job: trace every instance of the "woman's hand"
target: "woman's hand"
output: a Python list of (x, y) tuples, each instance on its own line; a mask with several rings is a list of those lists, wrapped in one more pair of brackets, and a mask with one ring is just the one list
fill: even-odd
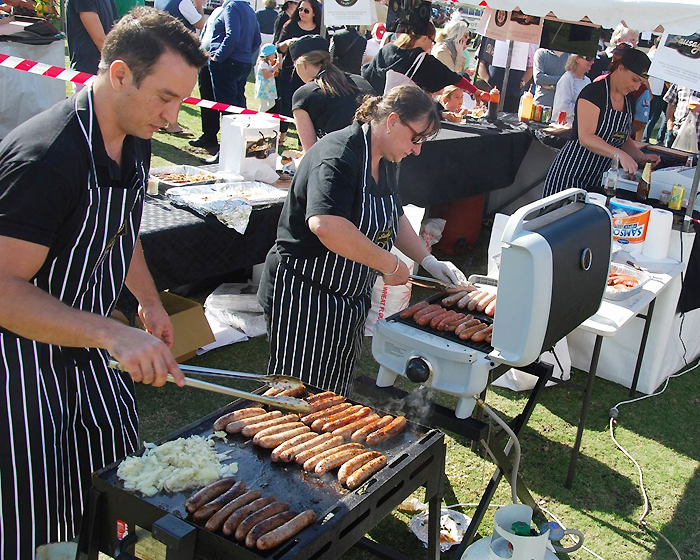
[(652, 162), (652, 167), (656, 167), (661, 161), (661, 159), (659, 155), (655, 154), (644, 154), (644, 158), (640, 163)]
[(382, 278), (386, 285), (395, 286), (405, 285), (409, 281), (410, 272), (406, 264), (396, 255), (392, 254), (396, 259), (396, 272), (391, 271), (383, 273)]
[(421, 266), (436, 279), (446, 283), (458, 286), (459, 285), (467, 285), (467, 281), (465, 276), (451, 261), (438, 261), (434, 255), (429, 255), (421, 261)]
[(638, 169), (638, 165), (636, 161), (628, 154), (620, 149), (619, 153), (620, 161), (620, 165), (623, 170), (628, 174), (632, 175), (636, 174)]

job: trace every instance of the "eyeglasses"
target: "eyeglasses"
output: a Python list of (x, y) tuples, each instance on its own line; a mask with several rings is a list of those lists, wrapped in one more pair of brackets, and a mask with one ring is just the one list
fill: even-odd
[(297, 10), (301, 13), (311, 14), (312, 12), (312, 10), (307, 8), (301, 8), (301, 7)]
[(583, 59), (589, 62), (593, 61), (593, 57), (587, 56), (585, 56), (579, 55), (579, 58)]
[(400, 122), (405, 126), (412, 132), (413, 136), (411, 140), (414, 145), (420, 145), (424, 143), (428, 138), (426, 135), (417, 131), (409, 124), (402, 120)]

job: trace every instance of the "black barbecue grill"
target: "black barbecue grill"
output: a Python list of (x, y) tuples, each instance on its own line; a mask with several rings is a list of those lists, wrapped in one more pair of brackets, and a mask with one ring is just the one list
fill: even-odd
[[(341, 487), (334, 472), (320, 478), (310, 475), (295, 463), (272, 463), (269, 451), (255, 446), (251, 439), (238, 435), (228, 436), (227, 441), (216, 441), (216, 453), (230, 451), (228, 461), (239, 463), (235, 479), (244, 481), (248, 489), (260, 489), (264, 495), (288, 502), (294, 511), (315, 510), (317, 521), (289, 541), (270, 551), (251, 550), (234, 538), (211, 532), (187, 517), (184, 507), (185, 500), (197, 490), (171, 493), (163, 492), (150, 497), (126, 489), (117, 477), (118, 462), (95, 473), (84, 517), (79, 550), (93, 560), (99, 550), (113, 556), (133, 557), (134, 541), (150, 535), (169, 549), (167, 560), (216, 559), (334, 559), (356, 543), (416, 489), (426, 485), (426, 498), (430, 500), (432, 533), (429, 551), (429, 558), (439, 558), (437, 543), (439, 508), (442, 493), (445, 453), (443, 433), (409, 421), (404, 432), (376, 447), (387, 456), (387, 465), (356, 490), (349, 491)], [(195, 435), (206, 437), (213, 433), (212, 425), (216, 418), (231, 411), (252, 405), (247, 401), (239, 400), (164, 438), (157, 443)], [(129, 535), (121, 540), (125, 526)], [(307, 386), (312, 393), (320, 391)]]

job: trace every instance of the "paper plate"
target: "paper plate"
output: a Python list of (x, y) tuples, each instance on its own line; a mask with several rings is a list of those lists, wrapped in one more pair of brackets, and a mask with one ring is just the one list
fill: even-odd
[[(440, 548), (443, 553), (454, 545), (460, 543), (472, 519), (459, 512), (446, 508), (442, 508), (440, 522)], [(428, 536), (428, 509), (412, 517), (408, 527), (427, 548)]]

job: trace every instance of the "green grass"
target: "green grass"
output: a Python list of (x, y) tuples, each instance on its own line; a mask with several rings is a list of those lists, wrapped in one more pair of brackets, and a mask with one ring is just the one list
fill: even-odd
[[(587, 546), (607, 560), (670, 560), (676, 558), (670, 547), (653, 534), (636, 526), (644, 507), (635, 467), (616, 449), (608, 434), (608, 411), (616, 402), (627, 399), (627, 388), (597, 378), (581, 450), (576, 479), (572, 490), (563, 488), (583, 394), (560, 386), (546, 389), (522, 437), (523, 458), (520, 472), (527, 486), (541, 505), (556, 514), (565, 525), (583, 530)], [(684, 560), (700, 560), (700, 378), (696, 370), (673, 381), (663, 395), (621, 408), (616, 437), (640, 463), (652, 506), (646, 520), (675, 544)], [(228, 398), (193, 389), (137, 387), (142, 422), (141, 438), (149, 441), (165, 436), (230, 402)], [(447, 461), (445, 476), (445, 500), (447, 504), (478, 502), (493, 470), (492, 464), (470, 450), (469, 443), (454, 434), (446, 433)], [(268, 343), (263, 337), (215, 350), (192, 360), (191, 364), (242, 371), (265, 372), (268, 356)], [(407, 529), (411, 517), (396, 511), (370, 532), (369, 537), (397, 549), (410, 558), (425, 557), (420, 543)], [(153, 144), (153, 166), (175, 163), (199, 164), (207, 152), (190, 147), (187, 140), (157, 132)], [(488, 391), (487, 402), (508, 420), (521, 411), (528, 395), (495, 388)], [(484, 272), (489, 228), (485, 227), (475, 252), (454, 259), (457, 265), (471, 273)], [(179, 122), (198, 136), (200, 129), (198, 109), (183, 106)], [(372, 358), (368, 339), (357, 373), (375, 377), (378, 365)], [(508, 484), (503, 481), (492, 503), (507, 504), (511, 495)], [(355, 560), (374, 557), (354, 548), (342, 557)], [(490, 535), (493, 515), (491, 510), (481, 527), (482, 534)], [(573, 380), (583, 385), (586, 374), (574, 371)], [(569, 558), (594, 558), (581, 550)], [(294, 147), (296, 140), (290, 133), (286, 146)], [(404, 379), (398, 384), (409, 391), (412, 387)], [(247, 95), (252, 100), (252, 83), (248, 84)], [(440, 397), (443, 404), (450, 405), (450, 399)], [(236, 387), (252, 388), (243, 382)], [(201, 301), (207, 294), (195, 295)]]

